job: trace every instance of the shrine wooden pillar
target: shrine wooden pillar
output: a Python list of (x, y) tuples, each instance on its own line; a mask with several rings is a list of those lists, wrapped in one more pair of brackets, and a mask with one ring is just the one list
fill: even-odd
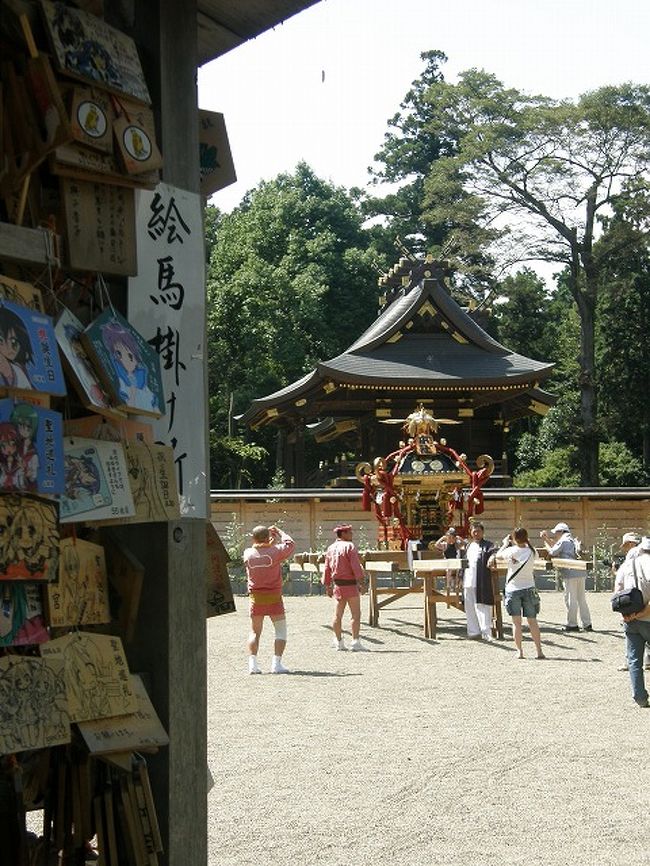
[[(153, 701), (170, 736), (170, 746), (148, 759), (165, 850), (159, 862), (166, 865), (203, 866), (207, 863), (207, 728), (205, 606), (205, 520), (188, 518), (179, 521), (124, 527), (119, 531), (124, 542), (146, 567), (137, 630), (137, 640), (128, 653), (132, 669), (147, 673)], [(169, 0), (133, 0), (134, 32), (153, 102), (164, 161), (161, 181), (192, 193), (199, 192), (199, 158), (196, 74), (197, 58), (197, 9), (195, 0), (179, 3)], [(197, 424), (196, 444), (208, 431)]]
[(294, 473), (295, 481), (294, 486), (298, 488), (304, 487), (306, 475), (305, 468), (305, 429), (303, 424), (296, 428), (296, 440), (294, 448)]

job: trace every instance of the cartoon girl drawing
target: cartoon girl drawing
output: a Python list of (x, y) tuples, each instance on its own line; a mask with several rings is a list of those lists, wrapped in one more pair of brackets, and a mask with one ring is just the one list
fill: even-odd
[(39, 459), (35, 441), (38, 425), (38, 416), (34, 407), (26, 403), (18, 403), (10, 415), (10, 422), (15, 425), (19, 436), (19, 442), (18, 453), (23, 471), (24, 490), (31, 491), (36, 490), (39, 465)]
[(87, 496), (92, 497), (99, 493), (101, 488), (101, 478), (99, 468), (91, 457), (83, 455), (77, 456), (65, 455), (65, 495), (68, 499), (75, 500)]
[(20, 440), (19, 434), (15, 424), (3, 421), (0, 425), (0, 489), (4, 491), (15, 490), (23, 490), (25, 482), (24, 477), (23, 464), (19, 454)]
[(66, 323), (63, 328), (73, 357), (73, 366), (80, 383), (93, 405), (107, 407), (109, 403), (107, 396), (100, 386), (90, 361), (80, 340), (80, 329), (71, 323)]
[(111, 321), (102, 327), (102, 339), (111, 356), (114, 369), (119, 381), (119, 395), (122, 402), (131, 408), (152, 412), (159, 412), (158, 397), (151, 390), (148, 385), (148, 373), (143, 361), (139, 345), (133, 334), (116, 321)]
[(21, 318), (12, 311), (4, 307), (0, 307), (0, 385), (13, 388), (32, 389), (32, 385), (28, 376), (25, 365), (33, 360), (32, 348), (28, 332)]

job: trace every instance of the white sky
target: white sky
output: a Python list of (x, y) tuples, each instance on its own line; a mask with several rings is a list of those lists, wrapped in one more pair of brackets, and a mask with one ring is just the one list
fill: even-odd
[(325, 0), (199, 70), (199, 106), (224, 113), (239, 182), (213, 195), (211, 203), (229, 212), (248, 190), (305, 160), (319, 176), (344, 187), (367, 186), (367, 169), (381, 145), (389, 117), (395, 113), (410, 86), (425, 68), (419, 53), (438, 48), (449, 57), (443, 69), (446, 80), (454, 82), (459, 71), (476, 66), (494, 74), (508, 86), (553, 97), (574, 97), (605, 84), (649, 83), (650, 0), (452, 0)]

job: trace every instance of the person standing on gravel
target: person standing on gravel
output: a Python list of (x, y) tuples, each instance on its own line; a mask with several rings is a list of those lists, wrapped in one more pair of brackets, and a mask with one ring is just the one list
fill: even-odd
[(537, 659), (546, 659), (542, 649), (540, 630), (537, 618), (540, 609), (539, 598), (535, 585), (534, 570), (535, 551), (529, 541), (527, 529), (520, 527), (504, 538), (502, 545), (491, 560), (490, 565), (497, 558), (507, 563), (507, 572), (505, 582), (505, 606), (513, 621), (513, 636), (520, 660), (524, 658), (522, 639), (522, 617), (526, 617), (531, 635), (537, 651)]
[(346, 606), (350, 609), (352, 639), (349, 650), (356, 651), (366, 650), (359, 640), (361, 612), (360, 592), (365, 586), (365, 573), (361, 564), (358, 553), (352, 539), (352, 526), (348, 524), (339, 524), (334, 530), (337, 538), (326, 550), (324, 572), (322, 580), (329, 597), (335, 598), (336, 606), (332, 626), (334, 634), (334, 647), (341, 652), (347, 649), (342, 636), (342, 619)]
[(492, 576), (487, 564), (491, 556), (495, 551), (495, 545), (484, 538), (484, 525), (475, 520), (471, 525), (470, 534), (471, 540), (467, 546), (465, 554), (468, 564), (463, 573), (463, 585), (464, 605), (467, 623), (467, 634), (469, 639), (482, 639), (491, 642), (492, 610), (495, 601)]
[[(591, 616), (586, 597), (586, 577), (585, 572), (569, 568), (562, 568), (558, 570), (564, 586), (564, 598), (567, 611), (567, 624), (563, 627), (563, 631), (570, 632), (576, 632), (580, 630), (578, 624), (578, 610), (584, 631), (593, 631)], [(575, 540), (572, 536), (568, 524), (561, 522), (548, 532), (544, 530), (539, 534), (551, 557), (568, 560), (578, 560), (578, 552)]]
[(270, 617), (275, 630), (274, 653), (270, 672), (276, 674), (289, 673), (282, 663), (282, 656), (286, 646), (287, 634), (285, 610), (282, 595), (282, 563), (292, 555), (296, 545), (291, 537), (275, 526), (256, 526), (252, 532), (252, 546), (244, 550), (243, 559), (247, 573), (250, 608), (251, 632), (248, 639), (249, 659), (249, 674), (262, 673), (258, 665), (257, 654), (265, 616)]
[(642, 708), (650, 707), (648, 692), (645, 685), (643, 660), (645, 651), (650, 645), (650, 536), (641, 538), (638, 555), (625, 561), (615, 582), (614, 591), (617, 592), (637, 586), (642, 593), (645, 606), (641, 611), (623, 617), (626, 639), (627, 659), (634, 701)]
[[(640, 536), (634, 532), (626, 532), (623, 536), (618, 555), (614, 557), (611, 567), (614, 575), (614, 591), (620, 591), (623, 587), (624, 571), (626, 562), (638, 556), (640, 552)], [(646, 670), (650, 670), (650, 645), (646, 647), (644, 665)], [(620, 671), (628, 671), (627, 653), (624, 662), (618, 669)]]

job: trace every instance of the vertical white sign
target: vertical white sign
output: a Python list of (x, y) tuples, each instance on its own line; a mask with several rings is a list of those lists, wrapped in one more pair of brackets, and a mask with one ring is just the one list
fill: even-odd
[(138, 275), (128, 280), (128, 319), (159, 354), (165, 395), (165, 415), (153, 422), (156, 440), (173, 448), (183, 517), (207, 518), (208, 466), (206, 443), (205, 332), (205, 249), (200, 195), (160, 183), (154, 191), (137, 190), (136, 195), (136, 222)]

